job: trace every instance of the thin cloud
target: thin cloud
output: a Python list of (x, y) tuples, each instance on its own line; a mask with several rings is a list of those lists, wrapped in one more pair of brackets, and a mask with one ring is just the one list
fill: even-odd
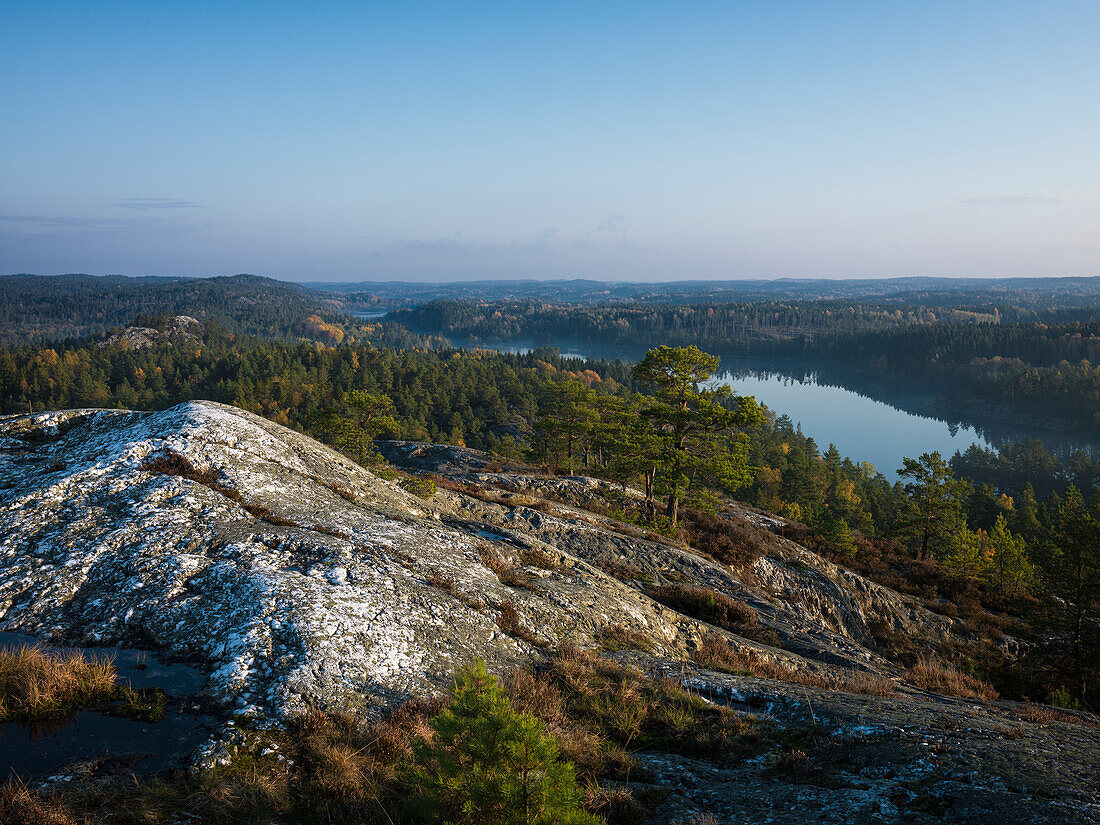
[(627, 220), (623, 215), (617, 214), (612, 214), (603, 219), (596, 227), (597, 232), (610, 234), (625, 233), (627, 225)]
[(117, 232), (183, 229), (190, 230), (209, 228), (217, 225), (209, 222), (199, 222), (179, 216), (160, 214), (144, 216), (120, 217), (25, 215), (0, 214), (0, 232), (8, 235), (77, 232)]
[(1006, 207), (1029, 206), (1059, 206), (1068, 204), (1072, 200), (1067, 196), (1056, 193), (1025, 193), (1012, 195), (966, 198), (958, 201), (961, 205), (973, 207)]
[(88, 228), (114, 228), (130, 225), (131, 219), (112, 218), (16, 215), (0, 215), (0, 222), (45, 227)]
[(189, 201), (167, 198), (125, 198), (112, 205), (134, 210), (189, 209), (187, 208), (205, 208), (202, 204)]

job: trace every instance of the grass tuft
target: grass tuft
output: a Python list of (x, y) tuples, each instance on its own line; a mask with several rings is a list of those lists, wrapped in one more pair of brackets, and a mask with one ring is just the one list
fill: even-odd
[(654, 649), (653, 639), (640, 631), (633, 628), (629, 628), (619, 623), (614, 623), (606, 627), (600, 632), (599, 637), (602, 647), (606, 650), (614, 651), (619, 650), (637, 650), (652, 653)]
[(0, 721), (33, 721), (60, 717), (87, 705), (104, 703), (115, 698), (118, 690), (113, 662), (87, 658), (77, 651), (49, 650), (37, 644), (0, 651)]
[(66, 811), (58, 794), (38, 791), (29, 788), (19, 777), (11, 777), (0, 786), (0, 821), (6, 825), (77, 825), (77, 821)]
[(763, 655), (754, 650), (735, 649), (722, 637), (712, 635), (706, 639), (694, 655), (695, 661), (704, 667), (740, 675), (747, 675), (822, 689), (878, 696), (892, 696), (897, 694), (890, 680), (862, 671), (847, 671), (842, 675), (822, 674), (799, 670)]
[(968, 699), (979, 699), (989, 701), (998, 698), (998, 693), (991, 685), (975, 677), (962, 673), (950, 666), (929, 658), (924, 658), (906, 671), (903, 677), (906, 681), (922, 689), (937, 693)]

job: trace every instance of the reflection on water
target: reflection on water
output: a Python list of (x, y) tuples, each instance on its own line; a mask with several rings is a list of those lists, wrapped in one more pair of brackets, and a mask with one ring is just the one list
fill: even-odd
[(113, 717), (97, 712), (82, 711), (57, 722), (28, 725), (13, 723), (0, 725), (0, 780), (14, 774), (28, 777), (52, 774), (70, 763), (101, 759), (110, 760), (140, 774), (155, 773), (173, 765), (205, 740), (205, 729), (194, 716), (171, 712), (162, 722), (151, 723)]
[[(1051, 453), (1063, 459), (1077, 449), (1100, 458), (1100, 441), (1062, 430), (1037, 428), (1034, 424), (997, 416), (994, 411), (968, 410), (965, 414), (955, 411), (943, 387), (929, 386), (907, 380), (873, 375), (840, 366), (816, 364), (794, 359), (750, 357), (723, 357), (720, 378), (740, 394), (753, 396), (780, 415), (785, 414), (823, 449), (835, 442), (842, 455), (871, 463), (889, 479), (894, 480), (902, 458), (936, 450), (947, 457), (972, 445), (995, 446), (1028, 438), (1039, 438)], [(564, 357), (638, 361), (645, 354), (645, 347), (614, 347), (575, 341), (561, 341), (556, 343)], [(492, 347), (504, 352), (527, 353), (537, 346), (533, 341), (516, 341)]]
[(925, 452), (937, 451), (949, 457), (957, 450), (963, 451), (973, 443), (988, 447), (988, 442), (973, 428), (947, 425), (941, 421), (908, 413), (889, 404), (860, 395), (848, 389), (816, 383), (811, 375), (800, 379), (790, 376), (757, 374), (742, 369), (721, 375), (720, 380), (732, 386), (738, 394), (754, 396), (778, 414), (785, 414), (824, 450), (829, 443), (835, 443), (841, 454), (860, 461), (869, 461), (888, 478), (894, 479), (904, 456), (916, 457)]
[[(173, 695), (185, 695), (199, 691), (205, 682), (203, 674), (195, 668), (180, 664), (164, 664), (148, 652), (132, 649), (111, 647), (95, 648), (62, 648), (79, 650), (85, 657), (113, 663), (122, 681), (134, 689), (159, 688)], [(0, 632), (0, 650), (9, 648), (39, 644), (40, 640), (35, 637), (14, 633)]]
[[(970, 410), (964, 415), (951, 409), (950, 390), (886, 376), (873, 375), (838, 366), (813, 364), (792, 359), (741, 358), (723, 358), (723, 368), (728, 370), (727, 380), (744, 394), (756, 394), (772, 408), (802, 422), (806, 432), (823, 444), (834, 440), (841, 452), (856, 457), (863, 457), (845, 449), (839, 438), (852, 442), (851, 430), (861, 426), (875, 427), (870, 434), (859, 433), (859, 438), (881, 454), (887, 454), (892, 443), (911, 451), (926, 443), (923, 448), (901, 455), (937, 450), (946, 457), (975, 443), (984, 446), (997, 446), (1030, 438), (1040, 439), (1052, 454), (1066, 459), (1075, 449), (1100, 458), (1100, 442), (1080, 434), (1057, 429), (1046, 429), (981, 409)], [(850, 419), (840, 418), (837, 427), (819, 420), (822, 406), (850, 414)], [(868, 456), (890, 478), (890, 471)]]
[[(35, 776), (51, 774), (71, 763), (102, 759), (141, 774), (155, 773), (173, 765), (203, 742), (207, 735), (207, 719), (170, 710), (165, 719), (155, 723), (112, 717), (98, 712), (82, 711), (65, 718), (27, 724), (17, 723), (0, 724), (0, 781), (12, 774)], [(135, 688), (159, 688), (175, 696), (183, 696), (200, 691), (206, 678), (196, 669), (181, 664), (165, 664), (143, 651), (113, 648), (77, 648), (87, 657), (113, 661), (121, 680)], [(0, 633), (0, 649), (37, 644), (37, 638), (13, 633)]]

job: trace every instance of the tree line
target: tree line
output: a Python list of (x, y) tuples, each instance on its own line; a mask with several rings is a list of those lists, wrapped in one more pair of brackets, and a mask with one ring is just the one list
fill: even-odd
[(673, 345), (696, 345), (721, 355), (765, 355), (841, 364), (877, 375), (915, 379), (940, 389), (945, 409), (956, 413), (970, 404), (984, 408), (1004, 406), (1017, 413), (1054, 421), (1089, 432), (1100, 433), (1100, 314), (1096, 309), (1054, 309), (1041, 313), (1009, 304), (947, 306), (900, 303), (866, 303), (821, 299), (800, 301), (763, 300), (749, 303), (576, 305), (531, 301), (490, 302), (441, 300), (389, 314), (391, 319), (416, 331), (436, 333), (474, 344), (524, 339), (537, 342), (574, 341), (621, 347), (647, 347), (655, 339)]

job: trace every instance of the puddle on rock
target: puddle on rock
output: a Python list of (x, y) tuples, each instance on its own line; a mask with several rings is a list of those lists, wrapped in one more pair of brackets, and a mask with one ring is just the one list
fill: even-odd
[(69, 718), (50, 723), (27, 724), (13, 723), (0, 725), (0, 778), (16, 774), (26, 777), (73, 775), (66, 767), (78, 763), (97, 763), (96, 768), (118, 768), (144, 775), (152, 774), (177, 764), (207, 738), (206, 726), (194, 716), (171, 712), (161, 722), (149, 723), (112, 717), (96, 712), (82, 711)]
[[(15, 723), (0, 724), (0, 781), (14, 773), (27, 778), (74, 774), (67, 767), (80, 763), (77, 774), (92, 770), (121, 770), (146, 775), (174, 766), (208, 738), (211, 719), (179, 712), (171, 707), (164, 720), (154, 723), (114, 717), (96, 711), (81, 711), (66, 719), (31, 724)], [(113, 660), (121, 681), (136, 689), (159, 688), (176, 697), (194, 693), (202, 688), (205, 678), (200, 671), (184, 665), (160, 663), (154, 655), (131, 649), (62, 647), (68, 650), (78, 650), (87, 657)], [(13, 633), (0, 633), (0, 650), (39, 643), (37, 638)]]
[[(197, 669), (181, 664), (163, 664), (153, 654), (133, 649), (108, 647), (92, 648), (57, 646), (57, 650), (78, 650), (88, 658), (113, 661), (120, 679), (134, 689), (159, 688), (174, 696), (195, 693), (203, 687), (206, 678)], [(40, 640), (34, 637), (20, 634), (0, 632), (0, 650), (9, 648), (40, 644)]]

